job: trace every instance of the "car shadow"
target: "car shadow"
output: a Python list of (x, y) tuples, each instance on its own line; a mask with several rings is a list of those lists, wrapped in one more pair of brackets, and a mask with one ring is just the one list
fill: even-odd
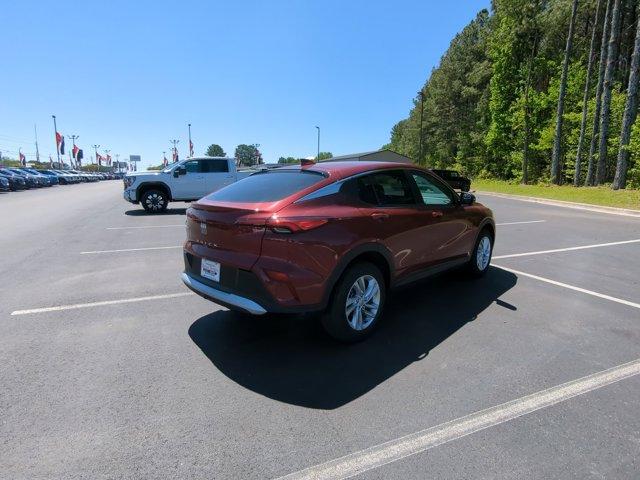
[(351, 345), (339, 344), (323, 332), (320, 322), (309, 316), (283, 316), (253, 317), (229, 311), (218, 311), (200, 318), (191, 325), (188, 332), (194, 342), (217, 368), (230, 379), (250, 390), (278, 401), (315, 409), (335, 409), (361, 396), (414, 362), (423, 360), (429, 352), (469, 322), (475, 320), (481, 312), (495, 302), (509, 310), (518, 308), (498, 299), (516, 284), (517, 278), (514, 274), (492, 267), (484, 278), (476, 281), (465, 280), (454, 272), (432, 279), (394, 293), (387, 303), (386, 314), (378, 330), (365, 341)]
[(168, 208), (164, 212), (158, 213), (150, 213), (146, 212), (142, 207), (138, 209), (133, 209), (125, 211), (125, 215), (132, 216), (152, 216), (175, 215), (185, 215), (187, 208)]

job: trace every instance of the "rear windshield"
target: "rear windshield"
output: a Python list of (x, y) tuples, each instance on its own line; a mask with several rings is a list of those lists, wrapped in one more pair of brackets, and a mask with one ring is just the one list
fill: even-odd
[(299, 171), (279, 171), (271, 172), (257, 173), (210, 194), (206, 198), (213, 201), (247, 203), (270, 202), (277, 201), (320, 182), (324, 177), (319, 172)]

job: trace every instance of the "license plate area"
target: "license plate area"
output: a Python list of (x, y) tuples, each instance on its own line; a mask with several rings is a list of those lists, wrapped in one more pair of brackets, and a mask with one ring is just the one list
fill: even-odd
[(220, 263), (202, 258), (201, 261), (201, 268), (200, 275), (204, 278), (217, 282), (220, 282)]

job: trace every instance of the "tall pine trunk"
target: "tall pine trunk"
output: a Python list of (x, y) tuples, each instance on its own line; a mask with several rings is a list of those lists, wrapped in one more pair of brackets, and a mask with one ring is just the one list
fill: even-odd
[(608, 46), (607, 61), (604, 78), (602, 98), (602, 106), (600, 116), (600, 131), (597, 169), (596, 178), (596, 183), (599, 185), (605, 181), (606, 175), (607, 139), (609, 131), (610, 113), (611, 99), (613, 84), (613, 77), (617, 60), (618, 52), (618, 46), (620, 27), (620, 6), (621, 0), (614, 0), (611, 23), (611, 31)]
[(578, 0), (573, 0), (569, 29), (566, 45), (563, 63), (559, 94), (557, 109), (556, 125), (552, 155), (551, 174), (551, 180), (553, 184), (561, 184), (561, 154), (562, 132), (564, 105), (564, 99), (566, 92), (567, 77), (570, 54), (572, 46), (573, 36)]
[(600, 13), (602, 4), (602, 0), (598, 0), (593, 25), (593, 29), (591, 37), (589, 53), (587, 70), (585, 86), (583, 98), (583, 105), (580, 130), (577, 148), (574, 177), (573, 185), (577, 187), (580, 183), (581, 169), (582, 152), (586, 127), (588, 110), (588, 103), (590, 90), (591, 76), (593, 68), (595, 48)]
[(615, 189), (625, 188), (628, 163), (629, 152), (627, 148), (630, 140), (631, 129), (637, 114), (637, 99), (640, 62), (640, 18), (637, 22), (637, 27), (628, 85), (626, 103), (622, 123), (620, 141), (620, 146), (617, 159), (616, 170), (612, 188)]
[(607, 0), (607, 4), (606, 9), (603, 26), (603, 31), (601, 39), (599, 63), (599, 67), (598, 82), (596, 87), (595, 108), (593, 122), (593, 127), (588, 158), (588, 169), (584, 185), (591, 186), (595, 184), (595, 150), (598, 139), (600, 114), (602, 102), (601, 101), (606, 63), (607, 47), (607, 41), (609, 37), (612, 0)]

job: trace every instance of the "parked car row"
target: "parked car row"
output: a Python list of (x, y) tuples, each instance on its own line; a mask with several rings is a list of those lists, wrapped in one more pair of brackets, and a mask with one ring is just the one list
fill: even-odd
[(74, 170), (44, 169), (41, 170), (33, 168), (23, 167), (4, 167), (0, 166), (0, 191), (13, 191), (33, 188), (48, 187), (55, 185), (63, 185), (74, 184), (84, 182), (97, 182), (103, 180), (110, 180), (121, 179), (124, 175), (117, 173), (89, 172)]

